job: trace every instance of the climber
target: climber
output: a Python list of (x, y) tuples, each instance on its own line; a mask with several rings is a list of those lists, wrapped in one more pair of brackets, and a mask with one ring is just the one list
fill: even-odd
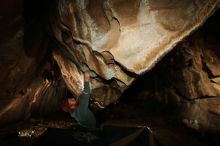
[(70, 113), (71, 117), (75, 118), (76, 121), (82, 126), (89, 129), (93, 129), (96, 128), (96, 119), (93, 113), (89, 108), (90, 89), (89, 80), (90, 80), (90, 76), (88, 72), (84, 72), (84, 89), (80, 96), (76, 97), (77, 98), (71, 97), (73, 98), (67, 98), (62, 101), (61, 106), (62, 110), (65, 112), (66, 112)]

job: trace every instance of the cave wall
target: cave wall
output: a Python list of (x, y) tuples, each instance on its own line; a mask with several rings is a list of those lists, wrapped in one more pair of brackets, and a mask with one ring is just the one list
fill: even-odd
[[(15, 7), (9, 13), (9, 9), (2, 9), (1, 23), (2, 29), (0, 45), (1, 56), (0, 101), (1, 99), (0, 112), (0, 121), (1, 125), (11, 122), (16, 122), (22, 119), (27, 119), (33, 116), (42, 116), (50, 113), (55, 114), (59, 109), (59, 101), (65, 96), (68, 89), (75, 96), (79, 95), (83, 88), (82, 72), (86, 70), (90, 70), (92, 91), (92, 100), (98, 108), (103, 108), (111, 103), (116, 102), (121, 95), (135, 80), (139, 75), (143, 74), (149, 70), (180, 41), (205, 22), (208, 17), (219, 7), (219, 0), (205, 1), (192, 1), (188, 0), (180, 1), (175, 0), (159, 1), (144, 0), (118, 1), (74, 1), (44, 0), (36, 2), (28, 1), (17, 1), (16, 5), (10, 1), (4, 1), (5, 7)], [(200, 70), (194, 72), (185, 68), (176, 78), (172, 77), (173, 82), (179, 78), (184, 79), (181, 85), (174, 85), (181, 93), (187, 94), (187, 98), (192, 99), (196, 99), (203, 96), (215, 96), (219, 95), (218, 86), (213, 83), (219, 80), (214, 78), (212, 82), (200, 68), (208, 68), (213, 63), (209, 63), (201, 65), (202, 58), (200, 61), (193, 61), (198, 64), (192, 70)], [(177, 55), (177, 58), (187, 58), (188, 56)], [(192, 54), (200, 56), (199, 51)], [(215, 75), (216, 70), (209, 70)], [(182, 51), (184, 50), (180, 47), (175, 49)], [(193, 77), (188, 81), (188, 76)], [(209, 81), (208, 86), (204, 83)]]
[[(74, 95), (78, 95), (82, 91), (83, 83), (80, 77), (73, 78), (76, 76), (81, 76), (81, 71), (89, 69), (92, 77), (91, 83), (93, 91), (92, 98), (98, 103), (99, 107), (104, 107), (111, 103), (116, 101), (127, 87), (132, 84), (136, 77), (152, 68), (166, 53), (172, 49), (174, 45), (203, 23), (218, 7), (218, 1), (203, 1), (199, 2), (195, 1), (137, 1), (98, 1), (94, 2), (84, 1), (57, 1), (55, 9), (50, 9), (49, 14), (51, 20), (48, 27), (51, 34), (54, 38), (57, 45), (54, 50), (53, 56), (60, 68), (62, 76), (68, 88)], [(56, 14), (51, 17), (50, 13)], [(104, 91), (104, 94), (99, 92)], [(78, 85), (76, 89), (76, 84)]]
[[(219, 81), (220, 73), (220, 69), (219, 65), (220, 61), (219, 43), (219, 31), (206, 31), (211, 28), (215, 26), (210, 25), (208, 29), (204, 27), (204, 31), (201, 30), (201, 33), (196, 34), (190, 38), (193, 39), (183, 44), (184, 56), (183, 54), (184, 61), (188, 67), (183, 68), (181, 73), (179, 77), (175, 77), (173, 81), (176, 83), (172, 84), (175, 86), (181, 96), (187, 100), (183, 105), (182, 110), (182, 114), (180, 114), (181, 120), (188, 126), (199, 131), (206, 132), (219, 132), (220, 128), (219, 121), (220, 120), (219, 113), (220, 85)], [(219, 17), (219, 13), (217, 13), (215, 18)], [(219, 24), (218, 19), (216, 23)], [(219, 30), (217, 27), (214, 29)]]
[[(220, 69), (219, 65), (220, 57), (220, 52), (219, 48), (220, 44), (220, 30), (218, 26), (220, 23), (219, 18), (220, 14), (218, 10), (202, 27), (177, 45), (172, 52), (171, 52), (158, 63), (155, 68), (137, 79), (137, 80), (128, 90), (128, 92), (123, 95), (124, 100), (129, 97), (132, 97), (132, 101), (136, 100), (142, 107), (145, 112), (154, 111), (163, 114), (164, 111), (168, 111), (169, 115), (174, 116), (173, 122), (181, 123), (187, 127), (204, 134), (205, 133), (219, 134), (220, 127), (219, 123), (220, 117), (219, 113), (220, 87), (219, 79), (220, 75)], [(150, 115), (146, 113), (146, 117)]]

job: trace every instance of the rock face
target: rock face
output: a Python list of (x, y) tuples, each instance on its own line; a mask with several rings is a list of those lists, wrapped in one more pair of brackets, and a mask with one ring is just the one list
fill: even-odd
[[(48, 16), (53, 18), (49, 23), (49, 32), (54, 36), (57, 43), (56, 50), (53, 56), (61, 69), (61, 73), (65, 82), (74, 95), (78, 95), (82, 89), (82, 83), (79, 78), (72, 79), (74, 75), (79, 75), (81, 71), (89, 69), (93, 77), (92, 84), (92, 88), (97, 91), (105, 91), (109, 94), (100, 94), (91, 96), (94, 100), (99, 101), (99, 105), (104, 106), (118, 99), (121, 93), (135, 80), (135, 76), (147, 71), (179, 41), (204, 22), (208, 17), (217, 7), (218, 1), (208, 2), (205, 1), (201, 2), (181, 1), (183, 2), (171, 1), (110, 1), (98, 1), (94, 2), (82, 1), (59, 1), (55, 4), (59, 7), (49, 10)], [(55, 56), (59, 54), (67, 60), (63, 61), (74, 66), (69, 70), (63, 65), (61, 65), (62, 60)], [(80, 89), (73, 89), (77, 82)], [(56, 15), (51, 17), (50, 13), (56, 14), (56, 12), (60, 12)]]
[(220, 53), (219, 49), (220, 41), (220, 30), (218, 26), (220, 21), (215, 19), (220, 16), (219, 10), (215, 15), (210, 18), (204, 26), (176, 46), (174, 50), (163, 59), (154, 69), (144, 76), (142, 80), (134, 84), (142, 84), (145, 88), (141, 87), (134, 95), (139, 102), (147, 102), (146, 106), (150, 106), (156, 103), (155, 107), (160, 109), (157, 105), (163, 105), (176, 111), (175, 114), (176, 119), (194, 130), (206, 133), (219, 133), (220, 127), (219, 123), (220, 117), (219, 113), (220, 111), (219, 105), (220, 101), (220, 85), (219, 81), (220, 73), (220, 69), (219, 65), (220, 61)]
[[(183, 44), (184, 55), (179, 55), (184, 58), (185, 67), (183, 67), (179, 73), (179, 77), (175, 76), (173, 81), (175, 82), (173, 86), (175, 86), (179, 92), (180, 95), (185, 98), (187, 102), (186, 102), (182, 108), (183, 112), (180, 116), (181, 116), (183, 122), (188, 126), (200, 131), (219, 132), (220, 128), (219, 122), (220, 118), (220, 110), (219, 106), (220, 100), (220, 85), (219, 81), (220, 73), (220, 69), (219, 65), (220, 61), (219, 55), (220, 53), (218, 48), (219, 44), (219, 38), (214, 33), (211, 34), (205, 31), (192, 36), (190, 41)], [(202, 29), (206, 31), (206, 28)]]
[[(3, 125), (9, 122), (14, 122), (34, 116), (43, 116), (51, 113), (55, 114), (58, 110), (60, 100), (66, 95), (68, 89), (74, 96), (78, 96), (83, 89), (82, 72), (86, 70), (90, 70), (92, 93), (91, 97), (93, 101), (99, 108), (103, 108), (111, 103), (116, 102), (121, 95), (135, 80), (140, 75), (148, 71), (166, 54), (180, 41), (194, 30), (204, 23), (211, 14), (219, 8), (220, 0), (201, 1), (195, 0), (184, 0), (180, 1), (176, 0), (104, 0), (84, 1), (70, 0), (43, 0), (36, 2), (25, 0), (23, 6), (22, 1), (18, 1), (13, 10), (19, 10), (9, 12), (6, 8), (13, 5), (10, 1), (4, 2), (5, 8), (0, 18), (1, 30), (0, 51), (1, 57), (0, 68), (1, 72), (0, 81), (0, 123)], [(181, 104), (187, 107), (183, 113), (189, 113), (193, 115), (200, 107), (203, 114), (210, 110), (215, 113), (219, 113), (218, 109), (217, 98), (213, 98), (210, 100), (195, 100), (201, 97), (214, 97), (219, 96), (219, 63), (215, 52), (204, 48), (204, 50), (199, 47), (191, 45), (190, 41), (178, 49), (180, 54), (176, 55), (177, 59), (173, 61), (174, 69), (174, 75), (171, 80), (176, 90), (188, 100), (194, 100), (195, 104), (191, 103)], [(191, 127), (198, 129), (195, 120), (186, 117), (182, 120)], [(209, 121), (203, 120), (202, 116), (197, 119), (202, 126), (210, 130)], [(178, 72), (175, 68), (175, 64), (180, 64), (183, 68)], [(196, 126), (193, 127), (191, 120), (194, 120)], [(213, 109), (208, 105), (216, 104)], [(182, 62), (177, 62), (179, 58)], [(24, 8), (24, 14), (21, 12)], [(188, 64), (181, 64), (185, 62)]]

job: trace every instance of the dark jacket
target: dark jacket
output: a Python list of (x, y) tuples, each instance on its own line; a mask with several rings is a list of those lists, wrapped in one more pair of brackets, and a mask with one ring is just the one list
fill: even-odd
[(90, 87), (89, 82), (85, 82), (84, 85), (84, 90), (80, 96), (78, 97), (77, 98), (77, 99), (79, 103), (79, 104), (76, 110), (74, 111), (76, 112), (71, 113), (71, 117), (74, 117), (77, 122), (82, 126), (90, 129), (94, 129), (96, 126), (96, 119), (94, 115), (89, 108), (90, 89)]

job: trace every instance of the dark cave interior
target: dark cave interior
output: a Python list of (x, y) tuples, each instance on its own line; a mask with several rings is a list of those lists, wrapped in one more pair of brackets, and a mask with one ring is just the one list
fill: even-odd
[[(111, 126), (115, 127), (119, 126), (120, 128), (125, 127), (149, 127), (150, 131), (147, 136), (150, 137), (151, 131), (154, 138), (154, 145), (174, 146), (178, 144), (182, 146), (187, 145), (205, 145), (209, 146), (220, 145), (220, 141), (218, 139), (220, 135), (219, 131), (202, 129), (203, 130), (198, 131), (184, 124), (180, 112), (184, 115), (185, 109), (190, 104), (195, 102), (194, 99), (190, 99), (187, 94), (183, 94), (184, 90), (178, 89), (185, 85), (178, 85), (179, 82), (183, 81), (179, 73), (187, 68), (192, 68), (197, 60), (196, 55), (191, 58), (187, 58), (186, 55), (192, 47), (194, 42), (192, 42), (198, 38), (204, 42), (204, 47), (208, 48), (213, 51), (217, 58), (220, 58), (220, 18), (220, 10), (218, 10), (198, 29), (196, 30), (183, 40), (156, 65), (152, 70), (137, 77), (135, 82), (123, 93), (119, 100), (115, 103), (110, 115), (103, 124), (107, 126), (106, 130)], [(0, 133), (0, 145), (5, 146), (11, 145), (30, 146), (35, 145), (42, 136), (47, 129), (54, 128), (65, 129), (72, 128), (77, 125), (75, 121), (66, 114), (60, 111), (57, 111), (48, 115), (38, 115), (34, 116), (30, 119), (25, 120), (15, 124), (10, 124), (1, 128)], [(45, 28), (43, 20), (47, 18), (44, 11), (50, 11), (46, 8), (42, 9), (41, 13), (35, 14), (36, 9), (31, 9), (30, 5), (34, 5), (33, 8), (39, 2), (27, 4), (29, 0), (25, 0), (28, 9), (25, 11), (32, 12), (25, 16), (26, 22), (31, 23), (34, 21), (39, 22), (38, 26), (42, 25), (38, 30), (28, 31), (32, 28), (25, 28), (28, 33), (24, 35), (24, 41), (28, 40), (24, 47), (25, 48), (33, 48), (30, 50), (25, 50), (28, 56), (35, 57), (37, 58), (39, 53), (46, 50), (39, 50), (38, 42), (30, 41), (30, 39), (37, 40), (45, 36), (45, 31), (41, 29), (41, 28)], [(216, 77), (204, 63), (203, 69), (211, 79)], [(35, 20), (29, 21), (28, 19), (34, 15), (40, 16)], [(8, 32), (2, 31), (3, 35)], [(112, 131), (113, 135), (118, 132)], [(48, 55), (51, 52), (47, 50)], [(20, 136), (23, 131), (24, 135)], [(219, 120), (219, 114), (218, 116), (217, 120)], [(47, 73), (44, 74), (48, 77)], [(45, 1), (49, 3), (51, 1)], [(40, 44), (44, 44), (42, 41)], [(201, 98), (207, 98), (202, 96)]]

